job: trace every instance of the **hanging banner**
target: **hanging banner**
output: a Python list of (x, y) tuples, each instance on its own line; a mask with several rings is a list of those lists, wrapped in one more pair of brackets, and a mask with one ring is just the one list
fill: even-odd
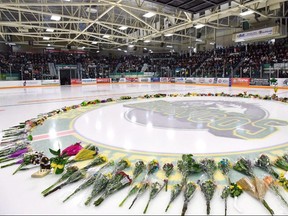
[(275, 27), (270, 27), (256, 30), (252, 31), (237, 33), (233, 35), (233, 40), (236, 42), (241, 42), (245, 41), (254, 40), (260, 38), (262, 38), (276, 36), (280, 35), (279, 32), (279, 27), (277, 26), (273, 26)]

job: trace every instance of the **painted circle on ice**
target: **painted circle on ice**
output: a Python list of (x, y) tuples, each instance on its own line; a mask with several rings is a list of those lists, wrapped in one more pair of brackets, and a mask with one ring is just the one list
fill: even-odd
[[(277, 110), (274, 110), (273, 102), (269, 101), (241, 98), (197, 97), (189, 98), (168, 98), (130, 101), (106, 106), (86, 113), (81, 116), (75, 121), (74, 128), (81, 136), (93, 141), (118, 148), (143, 152), (172, 153), (180, 154), (190, 152), (196, 154), (200, 154), (238, 152), (244, 152), (281, 145), (287, 143), (288, 139), (287, 131), (288, 127), (288, 114), (284, 111), (288, 108), (283, 104), (277, 104)], [(177, 141), (177, 137), (181, 138), (181, 143)]]

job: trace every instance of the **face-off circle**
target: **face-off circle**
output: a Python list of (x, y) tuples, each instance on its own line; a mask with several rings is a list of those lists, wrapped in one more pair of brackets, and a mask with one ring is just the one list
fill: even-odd
[(283, 104), (277, 104), (277, 111), (274, 102), (261, 100), (238, 98), (198, 97), (188, 98), (167, 98), (128, 102), (115, 104), (107, 106), (88, 112), (81, 116), (75, 121), (74, 128), (80, 135), (90, 140), (115, 148), (143, 152), (177, 154), (181, 154), (191, 152), (194, 154), (210, 154), (255, 151), (265, 148), (270, 148), (281, 145), (286, 144), (288, 140), (288, 136), (286, 132), (288, 127), (288, 113), (284, 111), (288, 108)]

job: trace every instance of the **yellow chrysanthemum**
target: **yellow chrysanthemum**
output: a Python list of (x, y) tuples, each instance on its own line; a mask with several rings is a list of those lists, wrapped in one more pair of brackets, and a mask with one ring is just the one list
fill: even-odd
[(64, 165), (62, 164), (58, 164), (56, 168), (61, 169), (65, 168), (64, 167)]
[(106, 162), (107, 160), (108, 162), (108, 158), (104, 155), (99, 155), (98, 157), (102, 160)]
[(109, 179), (113, 178), (112, 177), (112, 174), (111, 173), (108, 173), (104, 175)]
[(127, 163), (127, 167), (130, 167), (131, 166), (131, 162), (126, 158), (122, 160), (125, 161)]

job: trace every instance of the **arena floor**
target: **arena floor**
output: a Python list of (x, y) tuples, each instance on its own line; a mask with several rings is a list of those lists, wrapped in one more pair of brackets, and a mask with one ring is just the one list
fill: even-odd
[[(287, 104), (250, 98), (220, 97), (182, 97), (181, 94), (192, 93), (221, 93), (236, 94), (245, 92), (249, 94), (270, 95), (274, 93), (272, 88), (239, 88), (175, 84), (133, 84), (105, 84), (81, 86), (66, 86), (0, 89), (0, 131), (43, 113), (62, 107), (81, 103), (86, 100), (111, 98), (116, 99), (122, 96), (140, 96), (159, 93), (168, 94), (178, 94), (177, 97), (171, 97), (156, 99), (136, 99), (124, 101), (118, 101), (86, 107), (50, 118), (42, 125), (33, 130), (34, 140), (32, 144), (35, 149), (49, 154), (48, 148), (65, 147), (79, 141), (83, 143), (93, 143), (99, 147), (100, 152), (115, 160), (126, 157), (133, 162), (138, 159), (149, 161), (157, 158), (162, 166), (166, 162), (176, 163), (183, 153), (193, 153), (198, 160), (209, 156), (219, 162), (224, 156), (234, 162), (242, 155), (254, 161), (259, 154), (264, 153), (274, 159), (288, 150), (288, 119)], [(132, 209), (127, 209), (134, 198), (129, 199), (122, 208), (117, 206), (128, 192), (127, 188), (108, 198), (99, 208), (92, 205), (87, 207), (83, 204), (90, 191), (89, 189), (79, 193), (66, 203), (62, 203), (63, 199), (81, 183), (70, 185), (45, 198), (41, 195), (41, 191), (56, 181), (57, 177), (52, 174), (38, 180), (29, 176), (36, 170), (23, 171), (12, 176), (15, 166), (1, 170), (0, 187), (0, 214), (89, 214), (142, 215), (149, 196), (148, 191), (136, 202)], [(238, 211), (233, 206), (233, 198), (228, 199), (228, 215), (268, 215), (269, 213), (257, 200), (244, 193), (238, 200)], [(170, 192), (163, 191), (151, 203), (147, 214), (158, 215), (177, 215), (181, 213), (183, 202), (183, 195), (174, 202), (166, 214), (164, 210), (170, 198)], [(224, 215), (224, 202), (220, 197), (225, 180), (218, 170), (214, 176), (218, 186), (211, 204), (211, 215)], [(206, 215), (206, 210), (204, 195), (198, 189), (188, 206), (187, 215)], [(268, 191), (265, 198), (277, 215), (288, 215), (288, 209), (272, 192)], [(180, 182), (181, 176), (177, 171), (170, 178), (170, 184)], [(161, 180), (165, 177), (163, 171), (159, 171), (151, 180)], [(232, 181), (236, 181), (244, 176), (232, 170)], [(277, 94), (282, 97), (288, 97), (288, 90), (280, 89)], [(255, 171), (260, 177), (264, 177), (265, 173), (255, 167)], [(196, 181), (204, 176), (192, 176), (191, 180)], [(287, 192), (282, 191), (288, 201)], [(131, 169), (126, 172), (131, 173)]]

